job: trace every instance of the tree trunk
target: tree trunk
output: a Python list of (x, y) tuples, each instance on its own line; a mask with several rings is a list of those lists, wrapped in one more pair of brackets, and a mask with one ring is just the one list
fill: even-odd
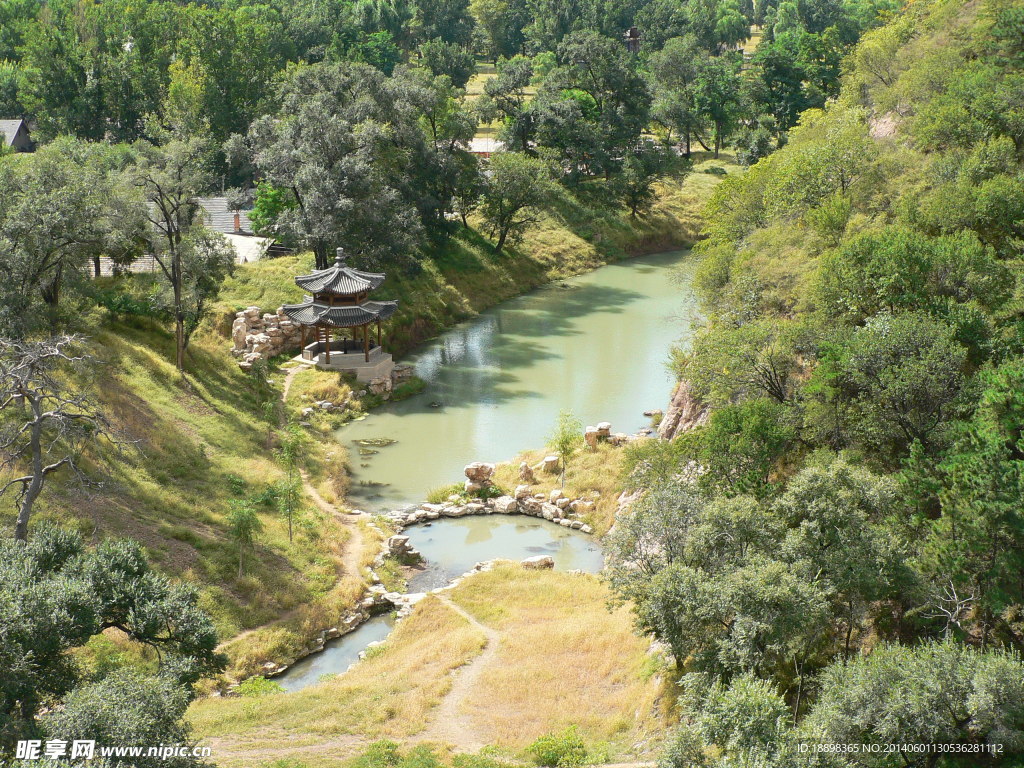
[(240, 580), (243, 576), (243, 549), (240, 544), (239, 551), (239, 562), (238, 577)]
[(501, 254), (508, 232), (508, 227), (503, 227), (500, 231), (498, 240), (496, 244), (494, 249), (496, 253)]
[(101, 258), (98, 254), (93, 257), (94, 272), (94, 276), (97, 278), (101, 277)]
[(714, 157), (718, 159), (721, 147), (721, 123), (716, 122), (715, 127)]
[(37, 401), (32, 401), (32, 408), (36, 418), (31, 427), (30, 448), (32, 455), (32, 479), (26, 488), (20, 504), (15, 530), (15, 539), (23, 542), (27, 541), (28, 525), (34, 503), (41, 492), (44, 478), (43, 465), (42, 436), (42, 422), (40, 418), (41, 404)]

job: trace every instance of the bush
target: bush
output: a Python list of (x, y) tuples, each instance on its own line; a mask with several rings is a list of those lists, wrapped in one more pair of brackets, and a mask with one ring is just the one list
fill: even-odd
[(240, 683), (237, 689), (238, 694), (242, 696), (253, 697), (258, 697), (285, 692), (283, 688), (279, 683), (261, 676), (255, 676), (247, 679)]
[(449, 496), (454, 495), (462, 496), (464, 492), (464, 486), (460, 483), (451, 483), (453, 484), (438, 487), (433, 489), (428, 492), (426, 498), (429, 503), (439, 504), (447, 501)]
[(547, 768), (573, 768), (584, 765), (589, 761), (589, 753), (575, 726), (571, 726), (559, 734), (547, 734), (541, 737), (528, 747), (526, 751), (536, 766)]

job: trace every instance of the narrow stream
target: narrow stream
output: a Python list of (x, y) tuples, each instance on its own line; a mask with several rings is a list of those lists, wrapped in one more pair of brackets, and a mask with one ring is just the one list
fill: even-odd
[(697, 303), (690, 287), (693, 265), (685, 250), (626, 260), (506, 302), (442, 334), (407, 359), (429, 386), (424, 393), (383, 408), (337, 431), (337, 439), (349, 447), (353, 476), (351, 503), (373, 512), (421, 502), (430, 489), (461, 480), (463, 466), (470, 461), (503, 461), (524, 450), (543, 446), (560, 410), (568, 409), (587, 424), (610, 421), (615, 431), (632, 432), (648, 423), (642, 412), (666, 406), (673, 380), (666, 366), (671, 345), (690, 328)]

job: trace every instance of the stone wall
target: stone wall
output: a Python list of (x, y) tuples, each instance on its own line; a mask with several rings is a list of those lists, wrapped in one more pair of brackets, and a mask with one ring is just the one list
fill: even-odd
[(244, 370), (250, 369), (253, 363), (261, 359), (267, 359), (291, 350), (298, 350), (301, 345), (302, 334), (301, 325), (289, 319), (279, 307), (275, 314), (261, 312), (259, 307), (251, 306), (237, 313), (232, 325), (233, 355), (239, 358), (239, 366)]

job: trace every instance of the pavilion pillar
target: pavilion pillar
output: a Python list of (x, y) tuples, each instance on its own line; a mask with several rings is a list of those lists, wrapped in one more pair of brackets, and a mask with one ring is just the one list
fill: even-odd
[(362, 326), (363, 333), (364, 349), (365, 362), (369, 363), (369, 337), (368, 333), (369, 323)]
[(330, 359), (331, 336), (329, 327), (325, 327), (323, 328), (325, 343), (325, 348), (326, 364), (330, 365), (331, 360)]
[(381, 348), (381, 339), (382, 341), (381, 332), (381, 322), (378, 318), (377, 323), (377, 346)]
[(301, 341), (301, 349), (300, 354), (303, 354), (307, 345), (307, 327), (304, 325), (300, 325)]

